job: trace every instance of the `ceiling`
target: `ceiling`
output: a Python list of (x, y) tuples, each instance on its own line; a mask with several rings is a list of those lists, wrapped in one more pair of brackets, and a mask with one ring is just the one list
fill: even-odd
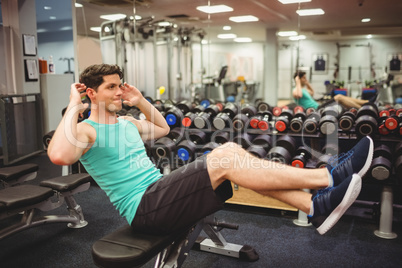
[[(220, 33), (235, 33), (239, 37), (250, 37), (255, 41), (264, 42), (266, 29), (281, 30), (294, 30), (306, 35), (310, 39), (324, 39), (363, 38), (370, 33), (373, 37), (398, 36), (402, 38), (402, 0), (313, 0), (309, 3), (293, 4), (284, 5), (276, 0), (161, 0), (116, 0), (76, 0), (84, 6), (82, 8), (75, 8), (78, 34), (86, 36), (99, 37), (99, 33), (89, 30), (90, 27), (99, 26), (105, 21), (99, 17), (104, 14), (122, 13), (130, 16), (136, 14), (144, 18), (153, 17), (155, 21), (160, 20), (167, 20), (183, 27), (190, 27), (203, 28), (207, 33), (206, 37), (212, 41), (217, 41), (216, 36)], [(38, 24), (49, 23), (48, 14), (52, 13), (59, 20), (69, 20), (70, 1), (36, 0)], [(209, 1), (211, 5), (224, 4), (234, 8), (233, 12), (228, 12), (208, 15), (197, 10), (196, 6), (207, 5)], [(326, 13), (321, 16), (300, 17), (296, 13), (297, 8), (303, 9), (314, 8), (322, 8)], [(237, 23), (229, 21), (229, 16), (239, 16), (241, 15), (253, 15), (259, 18), (259, 22)], [(51, 12), (42, 10), (39, 5), (47, 5), (52, 6)], [(231, 31), (222, 31), (224, 24), (232, 27)], [(371, 22), (365, 23), (360, 22), (364, 18), (371, 18)], [(171, 18), (178, 15), (185, 18)]]

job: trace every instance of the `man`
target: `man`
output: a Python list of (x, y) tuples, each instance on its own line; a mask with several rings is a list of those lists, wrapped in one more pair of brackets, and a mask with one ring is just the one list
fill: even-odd
[[(231, 197), (232, 191), (230, 181), (239, 185), (278, 199), (307, 213), (320, 234), (324, 234), (336, 223), (346, 210), (356, 199), (361, 189), (361, 178), (368, 170), (372, 160), (373, 144), (371, 138), (363, 138), (349, 153), (333, 160), (338, 163), (323, 169), (301, 169), (257, 158), (253, 156), (236, 144), (229, 142), (215, 149), (208, 154), (167, 175), (163, 176), (146, 155), (143, 140), (160, 138), (169, 132), (169, 127), (164, 118), (141, 94), (137, 88), (126, 83), (121, 83), (122, 73), (119, 67), (115, 65), (100, 64), (87, 67), (80, 76), (80, 82), (71, 86), (70, 101), (65, 114), (56, 130), (48, 149), (48, 154), (53, 164), (68, 165), (80, 160), (88, 172), (105, 192), (122, 216), (137, 230), (158, 234), (168, 233), (188, 226), (222, 208), (225, 200)], [(136, 120), (131, 117), (117, 117), (116, 112), (122, 108), (121, 100), (128, 105), (138, 107), (145, 116), (146, 120)], [(78, 115), (86, 108), (80, 99), (86, 95), (92, 101), (90, 118), (77, 124)], [(317, 193), (313, 194), (307, 193), (299, 189), (316, 189)]]
[[(296, 104), (301, 106), (306, 109), (311, 108), (317, 109), (326, 105), (330, 103), (324, 103), (320, 106), (317, 101), (313, 99), (314, 91), (309, 82), (306, 76), (306, 73), (302, 71), (297, 71), (294, 76), (296, 86), (293, 91), (293, 97)], [(359, 109), (362, 105), (368, 102), (368, 100), (362, 100), (349, 97), (341, 94), (334, 95), (333, 101), (331, 100), (330, 102), (334, 101), (346, 108), (355, 108)]]

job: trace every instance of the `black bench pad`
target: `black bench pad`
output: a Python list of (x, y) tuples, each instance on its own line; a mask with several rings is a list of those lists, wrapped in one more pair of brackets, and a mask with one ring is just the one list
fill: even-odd
[(18, 208), (39, 203), (53, 196), (54, 193), (52, 189), (39, 186), (35, 185), (21, 185), (19, 186), (11, 187), (0, 190), (0, 203), (6, 206), (6, 209), (11, 209)]
[(22, 176), (30, 173), (35, 172), (38, 170), (38, 165), (34, 164), (23, 164), (25, 165), (21, 165), (9, 167), (0, 168), (0, 180), (9, 181), (17, 179)]
[(127, 225), (110, 234), (107, 235), (93, 244), (92, 251), (92, 256), (95, 264), (101, 267), (117, 267), (121, 268), (128, 267), (138, 267), (143, 265), (150, 260), (179, 237), (180, 237), (178, 233), (161, 236), (144, 234), (135, 232), (131, 226)]
[(80, 185), (84, 183), (88, 182), (91, 180), (91, 176), (87, 173), (80, 173), (76, 174), (71, 174), (66, 176), (62, 176), (42, 181), (40, 185), (45, 187), (49, 187), (57, 191), (62, 192), (68, 191), (74, 189)]

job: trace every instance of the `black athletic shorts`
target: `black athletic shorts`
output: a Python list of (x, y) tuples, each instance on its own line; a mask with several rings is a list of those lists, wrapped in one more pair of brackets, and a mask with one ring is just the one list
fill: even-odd
[(190, 227), (203, 218), (223, 208), (224, 203), (227, 199), (231, 198), (233, 193), (231, 183), (227, 180), (223, 183), (214, 191), (211, 184), (206, 164), (206, 156), (203, 156), (190, 163), (173, 171), (169, 174), (164, 176), (159, 180), (149, 186), (142, 198), (131, 226), (137, 231), (153, 234), (166, 234), (181, 230)]

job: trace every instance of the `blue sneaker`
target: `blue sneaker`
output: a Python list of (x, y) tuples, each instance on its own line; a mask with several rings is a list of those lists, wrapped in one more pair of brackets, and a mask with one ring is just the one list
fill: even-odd
[(319, 190), (312, 196), (313, 210), (314, 210), (313, 215), (308, 215), (308, 220), (316, 227), (318, 232), (322, 235), (332, 228), (338, 221), (349, 207), (351, 206), (358, 196), (361, 190), (362, 182), (361, 177), (357, 174), (353, 174), (346, 179), (340, 184), (338, 186)]
[(361, 178), (364, 176), (370, 167), (373, 157), (374, 145), (372, 140), (368, 135), (359, 141), (352, 149), (345, 153), (332, 157), (328, 163), (327, 168), (333, 179), (333, 186), (337, 186), (346, 178), (354, 174), (358, 174)]

